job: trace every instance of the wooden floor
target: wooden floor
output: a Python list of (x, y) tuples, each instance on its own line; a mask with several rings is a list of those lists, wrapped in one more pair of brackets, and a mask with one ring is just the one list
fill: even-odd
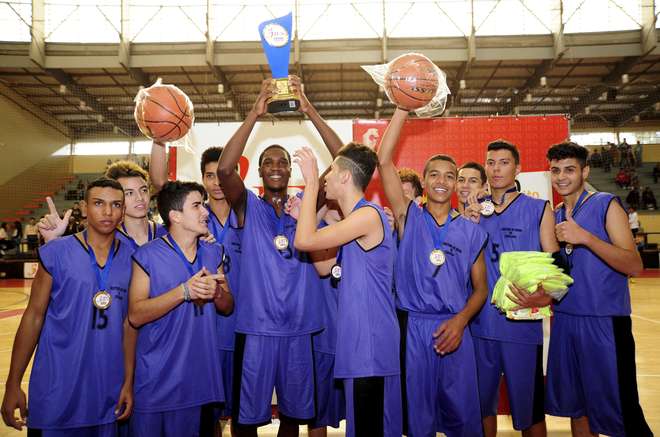
[[(633, 280), (631, 286), (633, 313), (633, 327), (637, 349), (637, 374), (640, 399), (649, 425), (654, 432), (660, 431), (660, 271), (646, 271), (641, 277)], [(28, 299), (30, 281), (16, 280), (0, 280), (0, 396), (4, 395), (4, 388), (9, 366), (12, 345), (15, 333)], [(568, 420), (561, 418), (547, 417), (549, 436), (570, 436)], [(506, 436), (520, 435), (512, 431), (510, 417), (500, 416), (498, 420), (500, 431), (499, 435)], [(0, 437), (27, 435), (25, 431), (20, 432), (0, 425)], [(277, 431), (277, 424), (261, 428), (260, 436), (275, 436)], [(335, 436), (343, 435), (343, 431), (330, 429), (328, 435)], [(28, 374), (23, 380), (23, 388), (27, 392)], [(301, 427), (301, 435), (306, 435), (305, 429)], [(227, 431), (222, 435), (229, 435)]]

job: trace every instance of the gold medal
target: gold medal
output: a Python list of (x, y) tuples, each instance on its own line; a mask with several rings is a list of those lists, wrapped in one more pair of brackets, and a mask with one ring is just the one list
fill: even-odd
[(481, 215), (485, 216), (489, 216), (493, 214), (495, 211), (495, 205), (489, 200), (487, 200), (481, 203)]
[(567, 243), (564, 249), (566, 254), (569, 255), (573, 252), (573, 245), (569, 243)]
[(336, 264), (331, 268), (331, 274), (333, 278), (338, 280), (341, 279), (342, 273), (342, 269), (340, 265)]
[(432, 264), (436, 266), (440, 266), (444, 264), (446, 259), (443, 251), (439, 249), (432, 250), (429, 256), (429, 259)]
[(277, 235), (274, 239), (274, 244), (277, 249), (277, 250), (281, 251), (287, 249), (289, 245), (289, 241), (287, 237), (283, 235)]
[(96, 308), (100, 310), (104, 310), (108, 309), (111, 304), (112, 300), (111, 294), (104, 290), (100, 290), (94, 295), (93, 300), (93, 304)]

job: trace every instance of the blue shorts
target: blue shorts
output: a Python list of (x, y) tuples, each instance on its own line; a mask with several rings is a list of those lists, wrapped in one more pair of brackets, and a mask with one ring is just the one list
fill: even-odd
[(217, 409), (216, 414), (216, 418), (226, 418), (231, 416), (232, 412), (232, 394), (233, 376), (234, 352), (229, 350), (219, 350), (220, 358), (219, 362), (224, 391), (224, 396), (225, 402), (223, 403), (221, 408)]
[(636, 378), (635, 349), (630, 317), (601, 317), (577, 316), (556, 312), (553, 321), (549, 348), (546, 405), (546, 410), (550, 415), (576, 418), (587, 416), (591, 432), (612, 436), (652, 436), (651, 432), (646, 422), (639, 402)]
[(445, 321), (454, 316), (420, 316), (413, 313), (399, 312), (399, 320), (401, 328), (401, 348), (406, 360), (402, 368), (405, 391), (404, 406), (407, 416), (404, 427), (409, 437), (435, 437), (437, 431), (443, 432), (449, 437), (482, 436), (482, 426), (473, 341), (469, 328), (465, 329), (461, 343), (457, 350), (445, 356), (438, 355), (433, 348), (434, 344), (433, 332)]
[(346, 437), (360, 437), (364, 436), (375, 437), (402, 437), (402, 409), (400, 375), (392, 376), (379, 376), (348, 379), (343, 379), (346, 399)]
[(482, 417), (496, 416), (499, 396), (499, 386), (502, 373), (505, 380), (510, 403), (513, 425), (516, 430), (524, 430), (544, 420), (544, 382), (542, 362), (542, 345), (513, 343), (474, 337), (475, 351)]
[(315, 416), (314, 393), (314, 376), (312, 342), (311, 335), (288, 337), (262, 336), (237, 333), (234, 354), (234, 369), (232, 417), (236, 425), (263, 425), (271, 422), (271, 409), (273, 388), (277, 395), (279, 413), (289, 418), (303, 422), (310, 422)]
[(118, 427), (117, 422), (112, 422), (114, 423), (92, 426), (75, 428), (59, 429), (42, 429), (28, 428), (27, 433), (28, 437), (118, 437)]
[(182, 436), (191, 437), (196, 437), (210, 435), (208, 430), (213, 431), (214, 421), (212, 417), (212, 409), (208, 406), (198, 406), (188, 408), (163, 412), (151, 413), (134, 412), (130, 420), (130, 425), (131, 437), (178, 437)]
[(344, 389), (342, 381), (334, 379), (334, 363), (335, 355), (316, 351), (314, 351), (315, 384), (316, 386), (316, 415), (313, 421), (310, 425), (311, 428), (316, 428), (330, 426), (338, 429), (341, 420), (345, 419), (346, 415), (346, 411)]

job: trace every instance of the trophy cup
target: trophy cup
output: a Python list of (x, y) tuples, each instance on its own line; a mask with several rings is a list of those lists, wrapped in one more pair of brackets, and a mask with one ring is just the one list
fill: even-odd
[(259, 25), (259, 32), (263, 48), (267, 58), (277, 90), (277, 92), (268, 102), (267, 108), (269, 113), (274, 113), (290, 111), (294, 111), (298, 109), (300, 105), (300, 101), (293, 93), (290, 88), (288, 78), (288, 71), (291, 41), (292, 14), (290, 13), (285, 16), (266, 21)]

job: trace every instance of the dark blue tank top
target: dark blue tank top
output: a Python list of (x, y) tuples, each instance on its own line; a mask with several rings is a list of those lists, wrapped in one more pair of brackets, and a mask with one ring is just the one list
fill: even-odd
[(363, 207), (373, 207), (378, 211), (383, 226), (384, 236), (382, 243), (369, 250), (365, 250), (354, 240), (344, 245), (342, 251), (342, 277), (339, 283), (339, 296), (337, 316), (337, 343), (335, 361), (335, 378), (349, 378), (396, 375), (400, 373), (399, 358), (399, 332), (392, 289), (394, 240), (386, 217), (382, 209), (374, 203), (365, 202)]
[(128, 291), (132, 269), (131, 264), (132, 247), (119, 240), (109, 274), (107, 290), (112, 298), (110, 307), (102, 311), (95, 308), (92, 303), (93, 295), (100, 290), (85, 244), (73, 235), (56, 239), (39, 248), (38, 252), (41, 265), (53, 277), (50, 299), (41, 331), (30, 377), (28, 402), (29, 412), (28, 425), (32, 428), (52, 429), (82, 427), (112, 423), (117, 419), (114, 413), (124, 377), (123, 356), (123, 324), (128, 308)]
[(542, 324), (540, 320), (531, 321), (513, 320), (507, 319), (491, 302), (494, 287), (500, 276), (499, 263), (499, 257), (503, 252), (516, 251), (541, 251), (540, 232), (540, 226), (547, 201), (530, 197), (524, 194), (519, 194), (507, 207), (504, 211), (492, 215), (488, 217), (482, 216), (479, 224), (488, 234), (488, 241), (485, 256), (488, 279), (489, 295), (486, 302), (471, 324), (471, 329), (474, 336), (484, 338), (517, 343), (530, 344), (542, 344)]
[[(483, 249), (487, 239), (487, 234), (475, 224), (459, 215), (450, 220), (447, 236), (442, 246), (447, 261), (438, 268), (429, 261), (429, 255), (434, 248), (433, 240), (424, 217), (424, 209), (410, 201), (405, 224), (403, 238), (400, 242), (395, 270), (397, 289), (397, 307), (403, 310), (431, 314), (456, 314), (463, 309), (471, 292), (470, 278), (472, 266)], [(435, 225), (434, 232), (439, 232), (441, 227), (433, 221)]]
[[(561, 253), (572, 265), (570, 274), (574, 281), (565, 297), (559, 302), (554, 305), (554, 310), (576, 315), (597, 316), (627, 316), (631, 314), (631, 308), (630, 295), (627, 276), (613, 269), (587, 247), (575, 245), (571, 254), (567, 256), (563, 248)], [(618, 198), (608, 193), (601, 192), (592, 194), (573, 215), (573, 219), (583, 228), (605, 242), (612, 243), (606, 231), (606, 215), (613, 201), (621, 203)], [(555, 213), (555, 217), (558, 223), (565, 217), (560, 206)]]

